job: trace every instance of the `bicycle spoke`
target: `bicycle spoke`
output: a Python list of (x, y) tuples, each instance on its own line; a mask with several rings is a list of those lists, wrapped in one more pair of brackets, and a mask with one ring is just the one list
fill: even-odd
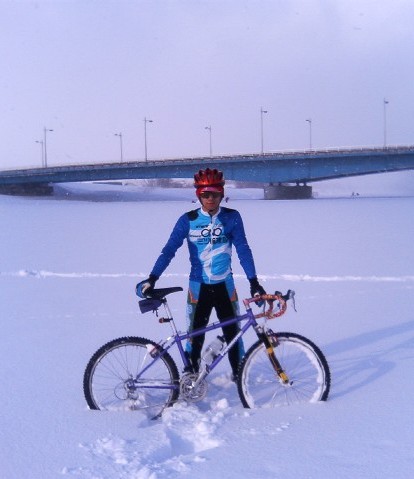
[(158, 415), (166, 407), (172, 404), (178, 398), (178, 372), (175, 364), (170, 356), (166, 354), (154, 360), (148, 353), (147, 345), (154, 343), (142, 338), (122, 338), (113, 341), (104, 346), (93, 356), (86, 369), (84, 377), (84, 391), (89, 407), (93, 409), (110, 410), (144, 410), (151, 411), (151, 414)]
[(284, 384), (279, 378), (273, 368), (262, 343), (258, 342), (249, 349), (242, 363), (238, 386), (240, 396), (245, 407), (269, 407), (322, 400), (326, 399), (330, 385), (330, 373), (325, 359), (319, 349), (312, 343), (304, 337), (290, 333), (279, 333), (277, 337), (277, 345), (275, 349), (275, 354), (288, 378), (288, 383)]

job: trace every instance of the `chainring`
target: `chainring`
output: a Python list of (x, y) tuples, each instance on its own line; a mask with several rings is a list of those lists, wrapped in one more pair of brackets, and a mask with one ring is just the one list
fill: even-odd
[(180, 394), (181, 398), (188, 402), (197, 402), (203, 399), (206, 395), (208, 387), (207, 383), (204, 379), (198, 384), (196, 388), (194, 386), (199, 376), (195, 373), (186, 373), (182, 375), (180, 382)]

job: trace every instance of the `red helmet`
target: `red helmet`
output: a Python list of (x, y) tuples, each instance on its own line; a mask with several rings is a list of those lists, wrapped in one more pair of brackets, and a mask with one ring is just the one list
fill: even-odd
[(224, 188), (225, 181), (223, 177), (223, 173), (216, 169), (211, 169), (207, 168), (206, 170), (199, 170), (199, 172), (194, 175), (194, 186), (197, 190), (196, 191), (197, 196), (200, 196), (201, 193), (205, 191), (214, 191), (219, 192), (224, 195)]

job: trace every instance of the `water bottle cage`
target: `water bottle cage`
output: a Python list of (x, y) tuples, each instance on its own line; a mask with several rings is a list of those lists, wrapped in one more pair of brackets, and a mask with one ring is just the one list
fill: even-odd
[(224, 346), (225, 342), (225, 340), (223, 336), (217, 336), (217, 337), (206, 349), (202, 357), (202, 361), (206, 366), (208, 371), (211, 363), (218, 357)]

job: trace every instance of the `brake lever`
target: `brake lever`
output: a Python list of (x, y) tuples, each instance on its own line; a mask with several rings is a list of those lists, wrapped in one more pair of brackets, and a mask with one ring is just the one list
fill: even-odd
[(292, 300), (292, 303), (294, 311), (297, 312), (295, 298), (295, 291), (290, 289), (289, 289), (285, 295), (278, 291), (275, 292), (275, 295), (279, 295), (282, 297), (284, 301)]
[(295, 295), (295, 291), (289, 289), (286, 294), (286, 300), (290, 300), (291, 298), (292, 302), (293, 308), (295, 312), (297, 312), (296, 307)]

